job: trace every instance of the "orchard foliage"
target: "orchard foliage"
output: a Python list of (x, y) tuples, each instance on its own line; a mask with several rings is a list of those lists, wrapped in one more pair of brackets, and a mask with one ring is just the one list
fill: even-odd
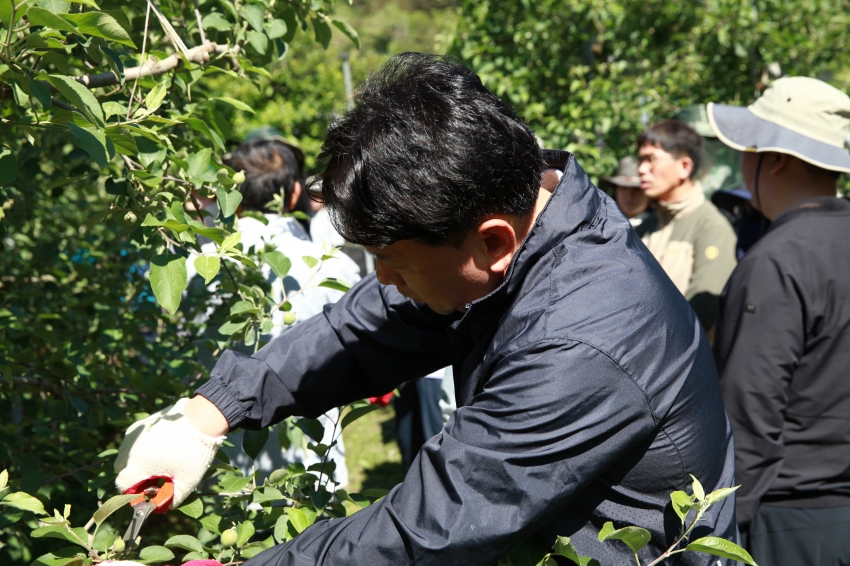
[[(339, 32), (355, 49), (359, 39), (353, 28), (333, 15), (333, 2), (318, 0), (232, 0), (132, 2), (117, 0), (0, 0), (0, 383), (0, 401), (7, 415), (0, 436), (0, 469), (9, 468), (9, 487), (34, 495), (46, 508), (64, 510), (49, 520), (81, 527), (112, 488), (111, 458), (127, 424), (165, 406), (206, 380), (211, 358), (225, 347), (259, 348), (272, 329), (271, 312), (291, 308), (287, 300), (273, 303), (260, 268), (267, 263), (277, 277), (284, 277), (292, 261), (304, 262), (316, 271), (333, 256), (287, 258), (281, 250), (242, 248), (236, 215), (241, 174), (221, 164), (221, 155), (240, 141), (233, 134), (232, 119), (255, 109), (231, 96), (216, 77), (237, 86), (270, 77), (266, 68), (286, 55), (297, 36), (313, 39), (319, 51)], [(62, 541), (24, 536), (36, 525), (36, 511), (5, 506), (0, 521), (0, 564), (24, 564), (46, 551), (62, 549)], [(154, 542), (187, 525), (171, 515), (145, 529)], [(189, 255), (202, 256), (196, 264), (202, 277), (188, 283), (185, 264)], [(217, 202), (216, 216), (203, 211), (199, 198)], [(214, 241), (214, 251), (200, 252), (202, 241)], [(315, 280), (314, 284), (340, 288), (339, 282)]]
[(487, 87), (513, 104), (548, 146), (575, 152), (583, 166), (594, 176), (610, 174), (616, 168), (617, 158), (634, 153), (634, 140), (646, 123), (669, 117), (687, 104), (713, 102), (748, 105), (772, 77), (770, 71), (823, 78), (846, 90), (850, 85), (847, 74), (837, 80), (832, 73), (847, 68), (850, 49), (850, 4), (847, 0), (793, 1), (767, 0), (708, 0), (701, 2), (648, 2), (644, 0), (581, 0), (567, 4), (553, 0), (462, 0), (460, 21), (449, 50), (481, 75)]

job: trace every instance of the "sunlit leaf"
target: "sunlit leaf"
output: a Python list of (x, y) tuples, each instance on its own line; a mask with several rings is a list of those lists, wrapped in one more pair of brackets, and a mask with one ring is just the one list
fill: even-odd
[(751, 555), (745, 550), (736, 544), (723, 538), (709, 536), (698, 539), (688, 544), (686, 550), (705, 553), (742, 562), (751, 566), (757, 566)]

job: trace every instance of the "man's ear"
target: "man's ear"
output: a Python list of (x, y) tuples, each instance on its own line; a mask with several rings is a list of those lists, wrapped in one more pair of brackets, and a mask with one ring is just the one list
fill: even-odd
[(290, 199), (286, 209), (288, 211), (294, 210), (297, 203), (302, 193), (302, 187), (300, 181), (295, 181)]
[(792, 159), (797, 159), (792, 156), (787, 154), (776, 152), (767, 153), (765, 162), (762, 166), (766, 166), (770, 174), (776, 175), (789, 167)]
[(516, 232), (512, 224), (505, 219), (496, 217), (485, 220), (476, 229), (478, 244), (479, 260), (487, 264), (478, 266), (494, 273), (504, 273), (508, 268), (513, 257), (517, 242)]
[(694, 162), (689, 156), (685, 156), (678, 159), (680, 169), (679, 176), (681, 180), (685, 180), (691, 177), (694, 169)]

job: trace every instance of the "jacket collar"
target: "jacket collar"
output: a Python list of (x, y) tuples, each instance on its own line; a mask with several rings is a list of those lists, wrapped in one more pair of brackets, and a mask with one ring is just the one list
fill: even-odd
[(550, 167), (563, 171), (562, 177), (513, 259), (503, 282), (489, 294), (470, 303), (462, 318), (451, 325), (456, 328), (470, 321), (482, 318), (488, 319), (502, 311), (519, 293), (525, 282), (526, 275), (543, 257), (550, 253), (567, 237), (595, 225), (602, 210), (603, 196), (593, 185), (573, 155), (565, 151), (544, 150), (544, 158)]
[(850, 214), (850, 200), (843, 197), (828, 197), (818, 197), (806, 200), (779, 215), (771, 225), (769, 231), (772, 231), (778, 227), (800, 217), (812, 215), (837, 214)]

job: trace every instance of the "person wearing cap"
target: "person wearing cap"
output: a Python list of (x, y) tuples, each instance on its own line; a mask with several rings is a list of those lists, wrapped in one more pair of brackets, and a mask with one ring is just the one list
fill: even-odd
[(639, 135), (638, 144), (640, 187), (652, 202), (657, 214), (638, 229), (641, 239), (679, 290), (691, 304), (708, 336), (711, 341), (717, 315), (719, 295), (736, 264), (735, 251), (736, 238), (730, 223), (704, 195), (701, 184), (695, 180), (701, 163), (703, 140), (694, 130), (681, 121), (667, 120), (651, 125)]
[(640, 226), (654, 213), (649, 207), (650, 200), (640, 188), (640, 178), (638, 174), (637, 160), (630, 155), (621, 159), (615, 176), (601, 178), (599, 188), (609, 193), (614, 199), (620, 209), (635, 229)]
[(850, 97), (829, 85), (813, 78), (791, 77), (776, 80), (752, 105), (746, 108), (709, 104), (709, 119), (721, 141), (742, 152), (741, 169), (754, 206), (773, 222), (768, 232), (742, 259), (723, 293), (715, 349), (724, 400), (734, 433), (736, 448), (736, 480), (739, 484), (737, 520), (748, 536), (749, 549), (760, 566), (799, 564), (850, 564), (850, 378), (850, 251), (850, 200), (836, 197), (838, 175), (850, 172), (850, 156), (845, 147), (850, 125)]

